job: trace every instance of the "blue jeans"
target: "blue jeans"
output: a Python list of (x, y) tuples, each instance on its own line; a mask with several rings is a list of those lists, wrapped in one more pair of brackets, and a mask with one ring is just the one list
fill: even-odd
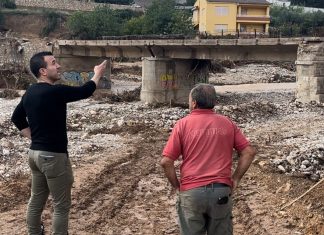
[(71, 204), (71, 191), (73, 180), (73, 175), (71, 165), (67, 153), (58, 153), (43, 151), (29, 150), (29, 163), (32, 173), (32, 184), (31, 195), (28, 206), (27, 213), (27, 219), (28, 235), (39, 235), (41, 232), (41, 215), (49, 195), (51, 193), (53, 200), (54, 209), (53, 218), (53, 234), (58, 235), (66, 235), (68, 232), (68, 217)]
[(232, 214), (232, 204), (231, 191), (230, 187), (223, 186), (218, 184), (211, 184), (211, 185), (200, 187), (185, 191), (180, 191), (177, 203), (177, 209), (181, 233), (183, 235), (203, 235), (207, 233), (209, 235), (233, 235)]

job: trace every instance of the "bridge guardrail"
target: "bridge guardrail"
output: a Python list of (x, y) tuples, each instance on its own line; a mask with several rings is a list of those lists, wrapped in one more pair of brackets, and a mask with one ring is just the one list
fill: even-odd
[(244, 39), (257, 38), (279, 38), (283, 37), (287, 38), (304, 37), (324, 37), (324, 27), (316, 27), (310, 28), (306, 30), (300, 28), (294, 27), (286, 27), (276, 28), (270, 27), (268, 33), (255, 29), (245, 31), (241, 31), (237, 29), (231, 30), (220, 30), (216, 35), (212, 35), (207, 33), (187, 34), (178, 34), (140, 35), (132, 35), (110, 36), (103, 36), (96, 39), (101, 40), (134, 40), (157, 39), (191, 39), (195, 38), (206, 39), (235, 39), (240, 38)]

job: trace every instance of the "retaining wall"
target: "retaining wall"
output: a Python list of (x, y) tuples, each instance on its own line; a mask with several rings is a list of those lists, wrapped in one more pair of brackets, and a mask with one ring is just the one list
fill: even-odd
[(134, 5), (121, 5), (111, 4), (97, 3), (85, 1), (65, 0), (58, 0), (54, 1), (46, 0), (16, 0), (16, 5), (22, 7), (48, 8), (64, 10), (79, 11), (91, 11), (95, 9), (97, 7), (104, 6), (108, 6), (112, 9), (129, 9), (137, 11), (143, 11), (144, 9), (138, 6)]

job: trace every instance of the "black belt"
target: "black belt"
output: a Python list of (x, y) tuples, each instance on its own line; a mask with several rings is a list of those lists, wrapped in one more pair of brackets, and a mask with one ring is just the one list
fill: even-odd
[(206, 188), (218, 188), (227, 187), (231, 187), (229, 185), (222, 183), (210, 183), (210, 184), (203, 186)]

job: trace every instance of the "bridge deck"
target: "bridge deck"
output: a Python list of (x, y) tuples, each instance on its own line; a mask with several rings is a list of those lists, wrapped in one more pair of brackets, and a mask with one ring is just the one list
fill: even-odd
[(76, 56), (99, 57), (108, 57), (112, 58), (121, 57), (133, 58), (148, 57), (164, 58), (185, 59), (206, 59), (253, 60), (276, 61), (295, 61), (297, 57), (297, 49), (299, 44), (306, 42), (315, 42), (317, 43), (324, 42), (324, 37), (303, 37), (299, 38), (265, 38), (243, 39), (154, 39), (132, 40), (57, 40), (54, 53), (58, 56)]
[(127, 47), (132, 46), (146, 46), (150, 45), (161, 46), (213, 46), (217, 45), (224, 46), (230, 46), (259, 45), (298, 45), (299, 43), (312, 41), (315, 42), (324, 42), (324, 37), (302, 37), (298, 38), (264, 38), (242, 39), (154, 39), (132, 40), (58, 40), (57, 42), (58, 46), (99, 46), (103, 47), (108, 46), (125, 46)]

